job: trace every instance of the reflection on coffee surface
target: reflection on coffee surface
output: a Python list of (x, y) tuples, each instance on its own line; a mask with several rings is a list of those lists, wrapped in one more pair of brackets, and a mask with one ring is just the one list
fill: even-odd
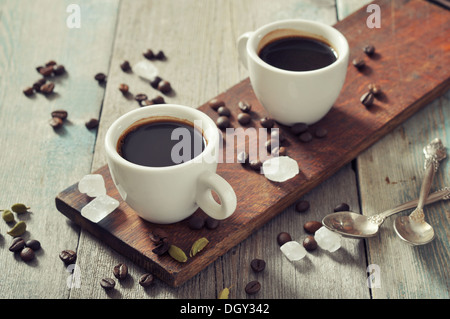
[(290, 71), (309, 71), (319, 69), (328, 66), (337, 60), (337, 55), (334, 49), (326, 43), (318, 39), (302, 36), (288, 36), (276, 39), (270, 42), (263, 47), (258, 54), (261, 59), (267, 63), (277, 68)]
[(190, 160), (196, 157), (204, 150), (206, 143), (201, 131), (194, 127), (192, 123), (182, 120), (162, 118), (163, 119), (152, 119), (134, 124), (125, 131), (120, 137), (117, 144), (117, 152), (125, 159), (135, 164), (151, 167), (163, 167), (176, 165)]

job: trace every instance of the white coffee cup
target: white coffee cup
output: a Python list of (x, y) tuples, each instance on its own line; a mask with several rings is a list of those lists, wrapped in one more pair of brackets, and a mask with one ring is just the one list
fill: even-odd
[[(317, 122), (327, 114), (336, 100), (341, 90), (345, 80), (349, 57), (349, 46), (345, 37), (337, 29), (322, 23), (298, 19), (277, 21), (266, 25), (253, 32), (247, 32), (240, 36), (237, 42), (239, 56), (241, 61), (248, 70), (251, 84), (256, 96), (266, 110), (277, 122), (289, 126), (300, 122), (310, 124)], [(330, 45), (337, 53), (337, 60), (326, 67), (310, 71), (288, 71), (269, 65), (258, 56), (260, 50), (268, 43), (276, 39), (291, 35), (296, 36), (303, 36), (315, 38), (323, 41)]]
[[(164, 104), (144, 107), (128, 112), (116, 120), (107, 131), (105, 139), (106, 156), (112, 178), (122, 198), (139, 216), (148, 221), (161, 224), (167, 224), (180, 221), (190, 216), (200, 207), (205, 213), (216, 219), (222, 220), (230, 216), (235, 210), (237, 203), (236, 195), (228, 182), (216, 173), (219, 155), (219, 140), (220, 136), (216, 125), (212, 119), (203, 112), (187, 106)], [(123, 132), (138, 121), (146, 121), (153, 118), (173, 118), (192, 123), (201, 131), (207, 143), (202, 153), (193, 159), (176, 165), (160, 167), (149, 167), (135, 164), (123, 158), (117, 151), (117, 143)], [(220, 197), (220, 204), (214, 200), (211, 189)]]

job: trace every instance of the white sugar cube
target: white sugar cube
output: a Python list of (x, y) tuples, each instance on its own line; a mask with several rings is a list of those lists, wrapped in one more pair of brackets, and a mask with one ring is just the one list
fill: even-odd
[(90, 202), (81, 209), (81, 215), (86, 218), (95, 223), (100, 221), (112, 212), (119, 206), (119, 202), (115, 199), (105, 194), (97, 197)]
[(154, 64), (148, 61), (144, 60), (137, 62), (133, 67), (133, 72), (137, 74), (139, 76), (147, 80), (152, 81), (158, 74), (158, 70)]
[(341, 247), (341, 236), (338, 234), (334, 232), (329, 230), (325, 227), (321, 227), (320, 229), (315, 232), (314, 237), (319, 247), (323, 249), (328, 251), (333, 252), (337, 250)]
[(295, 241), (290, 241), (283, 244), (280, 248), (280, 249), (287, 258), (291, 261), (296, 261), (300, 260), (306, 256), (307, 252), (305, 248), (299, 243)]
[(81, 193), (85, 193), (86, 194), (90, 197), (95, 197), (106, 194), (106, 190), (104, 180), (102, 175), (98, 174), (88, 174), (83, 177), (80, 181), (78, 185), (78, 188)]

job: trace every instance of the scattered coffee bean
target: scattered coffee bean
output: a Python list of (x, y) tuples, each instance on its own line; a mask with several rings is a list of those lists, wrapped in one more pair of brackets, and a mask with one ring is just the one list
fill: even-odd
[(65, 120), (68, 116), (68, 112), (64, 110), (56, 110), (52, 112), (51, 111), (51, 115), (54, 119), (54, 117), (60, 118), (61, 120)]
[(238, 104), (238, 106), (241, 111), (245, 113), (249, 113), (251, 110), (251, 106), (248, 102), (244, 101), (240, 101)]
[(272, 128), (274, 126), (275, 122), (273, 119), (267, 117), (263, 117), (265, 118), (260, 119), (261, 126), (265, 128)]
[(381, 93), (381, 89), (379, 85), (372, 83), (368, 85), (368, 90), (375, 95), (377, 95)]
[(220, 221), (209, 216), (206, 219), (205, 224), (206, 222), (206, 227), (211, 230), (215, 229), (219, 226), (220, 222)]
[(166, 94), (172, 91), (172, 88), (170, 82), (163, 80), (161, 80), (158, 84), (157, 89), (161, 92), (165, 94)]
[(230, 121), (228, 117), (224, 116), (220, 116), (216, 121), (216, 125), (221, 129), (225, 129), (229, 127), (230, 125)]
[(253, 259), (250, 264), (251, 267), (254, 272), (260, 272), (264, 270), (266, 266), (266, 262), (264, 260), (260, 259)]
[(40, 67), (38, 70), (39, 73), (44, 76), (50, 76), (52, 75), (54, 70), (54, 66), (52, 65), (45, 67)]
[(141, 276), (139, 280), (139, 284), (143, 287), (148, 287), (152, 285), (153, 285), (154, 281), (154, 276), (152, 274), (148, 273), (146, 273)]
[(120, 65), (120, 66), (122, 70), (122, 71), (127, 72), (131, 71), (131, 66), (129, 62), (130, 61), (125, 61), (121, 64)]
[(164, 104), (166, 103), (163, 97), (159, 95), (157, 96), (152, 99), (151, 100), (153, 104)]
[(326, 136), (328, 133), (327, 129), (323, 128), (324, 127), (321, 127), (317, 128), (314, 132), (314, 136), (318, 138), (322, 138), (326, 137)]
[(23, 92), (25, 96), (30, 96), (34, 94), (34, 92), (33, 87), (28, 87), (24, 89)]
[(113, 273), (114, 275), (117, 279), (122, 280), (126, 278), (128, 274), (128, 268), (126, 264), (120, 263), (113, 268)]
[(261, 285), (259, 281), (255, 280), (248, 283), (245, 288), (245, 292), (250, 295), (251, 295), (255, 294), (259, 292), (261, 288)]
[(18, 252), (22, 250), (25, 246), (25, 242), (23, 238), (21, 237), (18, 237), (14, 238), (10, 247), (9, 246), (9, 251), (14, 252)]
[(308, 251), (312, 251), (316, 249), (317, 249), (318, 245), (314, 237), (312, 236), (307, 236), (303, 241), (303, 245), (306, 250)]
[(284, 134), (277, 128), (273, 129), (271, 129), (271, 134), (270, 139), (277, 140), (281, 143), (286, 139)]
[(126, 95), (129, 91), (129, 86), (127, 84), (123, 84), (123, 83), (119, 85), (119, 89), (122, 93), (122, 94)]
[(222, 106), (217, 109), (217, 113), (221, 116), (225, 116), (229, 117), (231, 115), (231, 111), (225, 106)]
[(307, 201), (305, 200), (301, 200), (296, 204), (295, 208), (297, 212), (306, 212), (310, 207), (310, 203)]
[(141, 107), (146, 106), (152, 105), (156, 104), (152, 102), (154, 101), (149, 100), (145, 100), (140, 102), (139, 103)]
[(375, 47), (372, 45), (369, 45), (365, 46), (363, 50), (365, 54), (369, 55), (367, 56), (372, 56), (375, 52)]
[(205, 219), (200, 216), (196, 215), (194, 215), (190, 217), (188, 221), (188, 226), (190, 229), (197, 230), (202, 229), (205, 223)]
[(52, 117), (49, 121), (49, 125), (55, 129), (57, 129), (61, 127), (62, 127), (63, 123), (63, 120), (61, 118), (57, 117)]
[(165, 54), (161, 49), (155, 56), (156, 59), (161, 60), (165, 60), (166, 58)]
[(55, 85), (54, 83), (50, 82), (45, 84), (40, 87), (40, 92), (46, 95), (53, 93)]
[(210, 103), (208, 103), (211, 108), (216, 111), (220, 108), (218, 107), (225, 106), (225, 102), (223, 100), (217, 99), (213, 99), (208, 102)]
[(33, 88), (36, 92), (40, 92), (40, 87), (46, 83), (46, 79), (45, 78), (41, 78), (41, 79), (37, 81), (33, 84)]
[(293, 125), (290, 128), (291, 133), (298, 135), (307, 131), (308, 129), (308, 125), (305, 123), (297, 123)]
[(150, 85), (155, 89), (159, 88), (158, 87), (158, 85), (162, 80), (162, 78), (158, 76), (156, 76), (150, 81)]
[(241, 125), (245, 125), (249, 124), (251, 120), (251, 116), (247, 113), (239, 113), (237, 117), (238, 121)]
[(86, 128), (89, 129), (93, 129), (98, 127), (99, 123), (100, 122), (96, 119), (93, 118), (91, 119), (85, 123)]
[(31, 248), (27, 247), (26, 247), (21, 250), (20, 255), (21, 259), (26, 262), (33, 260), (35, 258), (35, 254), (33, 250)]
[(361, 69), (365, 67), (365, 61), (363, 59), (359, 58), (354, 58), (356, 59), (353, 59), (352, 63), (356, 68), (360, 70)]
[(334, 212), (346, 211), (350, 211), (350, 208), (348, 204), (346, 203), (341, 203), (334, 208)]
[(286, 147), (280, 146), (282, 147), (276, 147), (271, 150), (271, 155), (276, 157), (281, 156), (285, 156), (287, 155), (287, 151)]
[(159, 256), (163, 255), (164, 254), (169, 251), (170, 245), (169, 241), (165, 238), (166, 239), (161, 240), (159, 244), (152, 250), (152, 252)]
[(105, 82), (106, 78), (106, 75), (103, 73), (97, 73), (95, 76), (95, 80), (96, 80), (100, 83), (98, 84)]
[(41, 248), (41, 244), (38, 240), (32, 239), (34, 240), (29, 240), (25, 243), (26, 247), (28, 247), (32, 249), (34, 251), (36, 251), (40, 249)]
[(147, 95), (143, 93), (140, 93), (135, 96), (135, 100), (140, 103), (143, 101), (147, 100), (148, 98), (148, 96)]
[(280, 246), (284, 245), (287, 242), (292, 241), (291, 235), (289, 233), (285, 232), (282, 232), (277, 235), (277, 242), (279, 246)]
[(273, 149), (279, 147), (279, 141), (274, 139), (270, 139), (265, 142), (265, 146), (268, 153), (271, 153)]
[(55, 67), (53, 71), (54, 75), (59, 76), (65, 73), (66, 71), (64, 66), (63, 65), (59, 65)]
[(303, 226), (306, 232), (307, 231), (309, 233), (314, 234), (318, 229), (322, 227), (322, 223), (318, 221), (307, 221)]
[(263, 164), (259, 159), (254, 159), (256, 160), (251, 160), (249, 163), (249, 165), (253, 170), (258, 171), (259, 171)]
[(59, 257), (66, 265), (71, 264), (75, 262), (77, 257), (77, 253), (71, 250), (64, 250), (60, 252)]
[(169, 237), (168, 233), (164, 230), (160, 228), (156, 228), (149, 232), (149, 234), (150, 240), (155, 243), (159, 243), (164, 239), (168, 238)]
[(374, 100), (374, 96), (372, 92), (368, 92), (364, 94), (363, 94), (360, 100), (363, 105), (367, 107), (372, 105)]
[(148, 59), (151, 60), (155, 58), (155, 56), (152, 50), (151, 49), (147, 49), (147, 51), (143, 53), (143, 56)]
[(105, 290), (109, 290), (114, 288), (115, 287), (115, 283), (114, 279), (110, 278), (103, 278), (100, 282), (101, 287), (105, 289)]
[(51, 66), (53, 66), (57, 64), (57, 62), (53, 60), (51, 60), (45, 64), (46, 67)]
[(308, 132), (301, 133), (299, 137), (299, 140), (302, 142), (307, 143), (311, 141), (313, 137), (311, 133), (307, 131)]
[(245, 164), (247, 164), (249, 160), (249, 156), (247, 152), (243, 151), (238, 154), (237, 155), (237, 159), (238, 163)]

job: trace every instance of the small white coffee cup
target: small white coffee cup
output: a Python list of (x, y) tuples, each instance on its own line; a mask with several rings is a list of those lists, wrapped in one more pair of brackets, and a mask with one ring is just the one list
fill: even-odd
[[(163, 104), (139, 108), (125, 114), (116, 120), (107, 131), (105, 139), (106, 156), (112, 178), (122, 198), (139, 216), (148, 221), (161, 224), (167, 224), (180, 221), (190, 216), (200, 207), (205, 213), (216, 219), (224, 219), (230, 216), (235, 210), (237, 203), (236, 195), (229, 183), (216, 173), (219, 155), (219, 140), (220, 136), (216, 125), (212, 119), (204, 113), (191, 107), (169, 104)], [(206, 141), (206, 145), (202, 153), (191, 160), (176, 165), (160, 167), (150, 167), (135, 164), (123, 158), (117, 151), (117, 143), (123, 132), (135, 123), (144, 119), (159, 118), (168, 118), (171, 117), (192, 123), (201, 130)], [(220, 204), (215, 201), (212, 195), (211, 189), (220, 197)]]
[[(241, 61), (248, 70), (251, 83), (256, 96), (266, 110), (277, 122), (289, 126), (300, 122), (310, 124), (317, 122), (328, 113), (339, 95), (345, 80), (349, 57), (349, 46), (345, 37), (337, 29), (322, 23), (298, 19), (277, 21), (266, 25), (253, 32), (247, 32), (240, 36), (237, 42), (239, 56)], [(325, 41), (337, 52), (337, 60), (326, 67), (310, 71), (290, 71), (277, 68), (263, 61), (258, 55), (261, 48), (269, 42), (279, 38), (292, 35), (310, 37)]]

